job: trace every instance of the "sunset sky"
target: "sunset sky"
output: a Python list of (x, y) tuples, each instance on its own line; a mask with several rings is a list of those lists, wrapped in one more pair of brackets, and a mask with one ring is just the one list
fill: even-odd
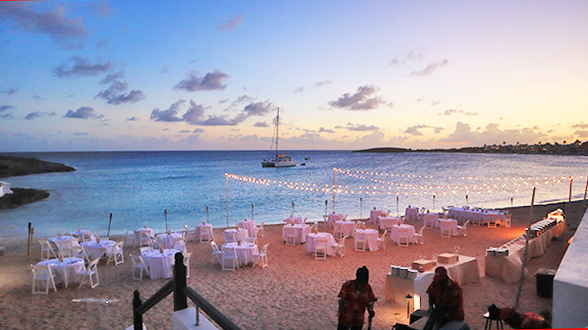
[(588, 141), (588, 1), (126, 1), (0, 2), (0, 151), (189, 150), (267, 150), (270, 146), (276, 110), (280, 106), (280, 149), (315, 149), (357, 149), (375, 147), (441, 148), (506, 144)]

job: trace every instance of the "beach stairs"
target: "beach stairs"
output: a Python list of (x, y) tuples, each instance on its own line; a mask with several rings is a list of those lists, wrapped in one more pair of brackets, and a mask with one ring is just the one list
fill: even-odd
[(188, 330), (192, 329), (205, 330), (214, 330), (221, 329), (213, 324), (203, 313), (199, 313), (199, 325), (197, 326), (195, 325), (196, 319), (196, 310), (193, 306), (182, 310), (175, 311), (172, 316), (172, 330)]

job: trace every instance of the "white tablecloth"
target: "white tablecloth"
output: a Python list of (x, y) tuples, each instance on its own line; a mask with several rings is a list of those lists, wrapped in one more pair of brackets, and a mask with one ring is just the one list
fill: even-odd
[(370, 213), (370, 218), (368, 222), (369, 223), (378, 224), (378, 217), (380, 216), (385, 217), (387, 213), (382, 210), (371, 210)]
[(389, 229), (394, 225), (398, 224), (400, 222), (400, 218), (398, 217), (393, 216), (381, 217), (381, 215), (378, 219), (379, 228), (383, 231), (384, 230)]
[(162, 246), (167, 249), (171, 249), (174, 248), (176, 238), (181, 238), (182, 234), (178, 233), (174, 233), (166, 234), (168, 233), (164, 233), (162, 234), (158, 234), (156, 237), (157, 243), (160, 248)]
[(451, 236), (457, 236), (457, 235), (459, 231), (457, 227), (457, 220), (453, 219), (439, 219), (438, 222), (439, 222), (439, 226), (447, 226), (449, 227), (451, 232)]
[(241, 243), (239, 246), (238, 242), (234, 242), (230, 243), (224, 243), (221, 248), (235, 248), (239, 263), (239, 267), (245, 265), (253, 261), (253, 256), (259, 252), (256, 244), (252, 243)]
[(55, 282), (59, 283), (63, 282), (66, 288), (70, 282), (79, 282), (78, 274), (85, 270), (85, 261), (81, 258), (64, 258), (62, 263), (58, 259), (54, 259), (44, 260), (37, 263), (37, 265), (44, 265), (51, 264), (52, 273), (57, 276), (55, 276)]
[(99, 243), (92, 241), (84, 242), (80, 244), (83, 246), (90, 258), (93, 259), (99, 258), (105, 255), (110, 255), (113, 253), (113, 249), (116, 242), (112, 240), (105, 240), (101, 239)]
[(69, 248), (70, 240), (74, 239), (75, 237), (74, 236), (66, 235), (62, 235), (61, 237), (57, 236), (49, 238), (48, 241), (52, 243), (60, 250)]
[(315, 238), (320, 237), (328, 238), (327, 239), (327, 255), (331, 256), (335, 255), (335, 254), (337, 250), (337, 244), (332, 234), (324, 232), (320, 232), (322, 233), (309, 233), (306, 239), (306, 251), (309, 252), (314, 252), (314, 244)]
[(358, 234), (364, 234), (365, 236), (365, 240), (366, 240), (369, 251), (377, 251), (378, 235), (378, 231), (375, 229), (358, 229), (356, 230)]
[(341, 214), (332, 213), (328, 215), (327, 224), (328, 226), (333, 227), (335, 222), (335, 221), (344, 219), (345, 215)]
[(299, 224), (303, 224), (304, 223), (304, 219), (302, 217), (296, 216), (290, 216), (289, 218), (285, 219), (284, 218), (284, 222), (289, 223)]
[(414, 238), (415, 231), (415, 227), (412, 225), (404, 224), (400, 224), (402, 225), (396, 225), (392, 227), (391, 234), (391, 238), (394, 243), (398, 243), (398, 234), (399, 230), (407, 230), (408, 232), (408, 242), (412, 244), (413, 243), (415, 243), (415, 236)]
[(433, 227), (438, 228), (439, 226), (439, 217), (437, 213), (425, 213), (423, 217), (423, 221), (425, 226)]
[(405, 209), (405, 216), (406, 220), (413, 221), (418, 221), (419, 219), (419, 208), (417, 207), (410, 207)]
[(232, 240), (232, 235), (234, 235), (236, 240), (239, 241), (243, 241), (245, 237), (249, 237), (247, 229), (239, 228), (238, 230), (234, 228), (228, 228), (230, 229), (225, 229), (224, 234), (225, 243), (226, 242), (231, 242)]
[(256, 225), (255, 221), (251, 220), (246, 220), (248, 221), (241, 221), (236, 225), (240, 228), (245, 228), (248, 232), (249, 237), (251, 237), (253, 236), (255, 231)]
[(208, 232), (210, 239), (212, 239), (214, 238), (213, 233), (213, 228), (212, 224), (205, 223), (207, 224), (198, 224), (196, 227), (196, 239), (199, 240), (200, 240), (200, 233), (201, 231), (205, 231)]
[[(524, 237), (520, 237), (516, 242), (512, 242), (507, 246), (503, 246), (509, 250), (509, 256), (485, 256), (485, 274), (490, 277), (501, 279), (506, 283), (511, 284), (516, 283), (519, 281), (524, 253), (525, 241)], [(527, 257), (527, 261), (534, 257), (539, 257), (543, 255), (550, 244), (553, 237), (558, 237), (565, 231), (565, 221), (561, 221), (554, 227), (548, 230), (539, 236), (529, 241), (529, 248)]]
[(149, 251), (143, 252), (141, 255), (143, 259), (150, 269), (151, 275), (152, 280), (163, 278), (171, 278), (173, 273), (174, 255), (180, 251), (173, 249), (165, 249), (162, 255), (159, 249), (154, 249)]
[(335, 226), (342, 226), (342, 230), (345, 236), (352, 237), (355, 229), (356, 223), (353, 221), (348, 221), (338, 220), (336, 221), (335, 222)]
[(83, 237), (84, 236), (91, 236), (92, 234), (93, 233), (89, 230), (79, 229), (75, 231), (69, 233), (69, 235), (73, 236), (81, 240)]
[(463, 217), (467, 219), (474, 219), (476, 216), (481, 217), (481, 224), (487, 224), (491, 220), (505, 220), (505, 214), (502, 212), (496, 210), (475, 208), (454, 207), (448, 210), (448, 216), (455, 218)]
[(286, 240), (286, 229), (289, 228), (293, 228), (296, 232), (296, 244), (302, 243), (306, 242), (306, 238), (309, 233), (310, 235), (310, 225), (300, 224), (290, 225), (292, 224), (286, 224), (288, 225), (284, 225), (282, 229), (283, 239)]

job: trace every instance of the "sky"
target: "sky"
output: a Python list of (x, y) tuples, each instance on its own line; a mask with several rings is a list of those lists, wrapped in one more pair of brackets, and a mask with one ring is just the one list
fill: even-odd
[(0, 152), (43, 151), (206, 150), (268, 150), (271, 144), (276, 114), (280, 108), (280, 150), (352, 150), (376, 147), (395, 147), (425, 149), (524, 143), (588, 141), (588, 1), (180, 1), (0, 1)]

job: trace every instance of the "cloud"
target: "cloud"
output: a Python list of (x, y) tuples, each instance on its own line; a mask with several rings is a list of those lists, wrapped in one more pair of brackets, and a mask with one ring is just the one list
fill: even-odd
[[(340, 108), (348, 110), (361, 110), (359, 111), (376, 109), (381, 105), (386, 105), (387, 103), (380, 97), (372, 97), (372, 95), (378, 92), (380, 89), (372, 85), (366, 85), (358, 88), (356, 93), (352, 95), (350, 93), (346, 93), (338, 99), (327, 103), (331, 106), (335, 108)], [(392, 104), (387, 104), (390, 106)]]
[(14, 107), (10, 105), (1, 105), (0, 108), (0, 113), (11, 109), (14, 109)]
[(43, 117), (51, 117), (55, 115), (57, 113), (53, 112), (49, 113), (36, 111), (28, 114), (23, 118), (26, 120), (32, 120)]
[(368, 126), (361, 124), (356, 124), (348, 123), (346, 129), (350, 131), (375, 131), (379, 130), (379, 128), (375, 126)]
[(10, 105), (0, 105), (0, 118), (7, 119), (12, 119), (12, 113), (7, 111), (15, 108), (14, 107)]
[(128, 93), (123, 93), (128, 89), (128, 84), (124, 81), (117, 80), (112, 82), (111, 86), (106, 90), (99, 92), (100, 93), (94, 97), (97, 98), (101, 98), (107, 100), (108, 104), (118, 105), (126, 103), (135, 103), (145, 98), (144, 93), (140, 90), (133, 90)]
[(9, 88), (5, 90), (0, 90), (0, 94), (12, 95), (18, 92), (18, 90), (13, 88)]
[(269, 127), (269, 126), (270, 125), (265, 122), (257, 122), (252, 126), (255, 127), (260, 127), (264, 128)]
[(243, 22), (244, 18), (245, 17), (239, 14), (231, 18), (223, 24), (218, 24), (218, 29), (222, 31), (229, 31), (237, 27)]
[(586, 138), (588, 137), (588, 130), (578, 130), (573, 133), (579, 137)]
[(337, 132), (336, 131), (331, 129), (325, 129), (324, 127), (320, 127), (319, 132), (320, 133), (329, 133), (333, 134)]
[(205, 132), (205, 130), (201, 128), (197, 128), (193, 130), (192, 133), (201, 133)]
[(588, 124), (586, 124), (582, 122), (582, 123), (575, 124), (570, 127), (575, 128), (579, 128), (584, 129), (588, 128)]
[(470, 145), (497, 144), (501, 144), (504, 140), (508, 143), (514, 143), (518, 142), (523, 143), (533, 143), (539, 139), (548, 136), (538, 130), (538, 127), (527, 127), (519, 129), (500, 129), (499, 124), (489, 123), (483, 130), (477, 131), (472, 131), (470, 125), (466, 123), (457, 122), (456, 127), (454, 132), (450, 134), (445, 138), (439, 139), (438, 142), (460, 143)]
[(96, 63), (92, 63), (87, 59), (81, 56), (73, 56), (68, 60), (71, 62), (70, 65), (64, 63), (58, 66), (54, 69), (54, 73), (57, 77), (62, 78), (69, 78), (74, 79), (83, 76), (94, 76), (108, 72), (111, 69), (112, 65), (109, 61), (102, 63), (98, 62)]
[(135, 116), (131, 117), (125, 120), (130, 122), (134, 121), (138, 121), (141, 119)]
[(409, 134), (415, 136), (423, 136), (423, 133), (419, 130), (424, 129), (433, 129), (435, 134), (437, 134), (441, 132), (445, 128), (425, 125), (417, 125), (415, 126), (407, 127), (403, 133)]
[(44, 34), (50, 36), (53, 42), (64, 48), (81, 48), (84, 40), (87, 34), (82, 17), (73, 19), (67, 17), (67, 13), (65, 7), (61, 5), (57, 5), (53, 10), (44, 12), (36, 12), (29, 3), (15, 2), (0, 2), (0, 19), (15, 22), (22, 29), (30, 32)]
[(294, 90), (294, 93), (298, 93), (303, 92), (305, 88), (302, 86), (299, 87)]
[(90, 135), (86, 132), (74, 132), (73, 135), (76, 136), (87, 136)]
[(203, 78), (199, 77), (197, 71), (190, 71), (188, 74), (188, 78), (181, 81), (173, 88), (183, 90), (194, 92), (194, 91), (213, 90), (224, 90), (227, 86), (222, 84), (224, 79), (225, 80), (231, 77), (227, 74), (223, 73), (219, 70), (215, 68), (214, 72), (210, 72), (206, 74)]
[(419, 48), (421, 49), (416, 49), (412, 50), (406, 55), (400, 58), (396, 57), (395, 57), (387, 64), (391, 65), (395, 65), (402, 64), (410, 60), (420, 60), (423, 58), (424, 54), (424, 48)]
[(448, 64), (448, 60), (443, 60), (442, 62), (434, 63), (428, 65), (425, 69), (417, 71), (413, 71), (409, 76), (420, 76), (429, 75), (436, 71), (439, 68)]
[(161, 68), (160, 73), (164, 74), (170, 71), (170, 66), (166, 64), (167, 65), (163, 65), (162, 70)]
[(318, 82), (313, 85), (316, 87), (322, 87), (328, 85), (332, 83), (333, 82), (328, 79), (325, 80), (321, 82)]
[(177, 117), (178, 111), (186, 101), (181, 99), (171, 105), (169, 109), (164, 110), (160, 110), (157, 108), (152, 110), (150, 118), (155, 121), (166, 122), (178, 122), (184, 119)]
[(464, 110), (447, 109), (449, 110), (445, 110), (443, 113), (439, 113), (438, 115), (443, 116), (449, 116), (457, 113), (464, 114), (468, 116), (476, 116), (479, 114), (475, 112), (463, 111)]
[(81, 107), (75, 111), (70, 110), (63, 116), (66, 118), (87, 119), (99, 119), (105, 117), (102, 115), (98, 115), (94, 113), (94, 109), (90, 107)]

